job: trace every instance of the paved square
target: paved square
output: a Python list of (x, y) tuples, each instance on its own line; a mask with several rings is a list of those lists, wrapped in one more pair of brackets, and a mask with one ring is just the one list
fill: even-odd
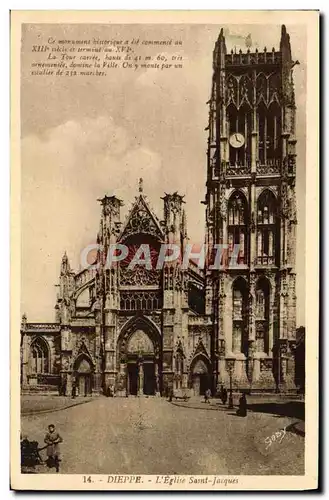
[[(110, 398), (98, 397), (87, 403), (59, 411), (38, 415), (22, 417), (22, 432), (28, 435), (28, 439), (39, 441), (39, 447), (43, 446), (44, 437), (48, 424), (54, 423), (63, 438), (62, 450), (63, 458), (60, 472), (75, 474), (221, 474), (287, 474), (291, 475), (304, 474), (304, 438), (291, 432), (281, 433), (282, 439), (271, 439), (279, 431), (296, 422), (296, 418), (284, 417), (263, 413), (249, 412), (246, 418), (237, 417), (234, 411), (223, 407), (211, 407), (202, 409), (181, 407), (160, 398)], [(47, 467), (41, 466), (42, 471), (49, 473)]]

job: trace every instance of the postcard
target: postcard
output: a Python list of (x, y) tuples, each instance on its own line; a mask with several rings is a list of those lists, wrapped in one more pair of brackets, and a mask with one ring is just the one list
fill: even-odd
[(318, 369), (319, 129), (319, 11), (11, 11), (11, 235), (11, 487), (16, 490), (215, 490), (315, 490), (318, 486)]

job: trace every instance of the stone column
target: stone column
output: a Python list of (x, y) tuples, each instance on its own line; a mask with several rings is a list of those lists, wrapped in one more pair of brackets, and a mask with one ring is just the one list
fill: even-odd
[[(218, 357), (219, 355), (218, 364), (218, 371), (219, 375), (218, 378), (218, 386), (223, 385), (228, 388), (229, 380), (229, 375), (226, 369), (225, 352), (225, 340), (220, 340), (219, 343), (220, 343), (219, 348)], [(217, 386), (217, 390), (219, 389)]]
[(227, 292), (224, 301), (223, 327), (223, 331), (225, 336), (226, 350), (228, 352), (232, 352), (232, 347), (233, 325), (233, 318), (232, 295), (232, 282), (230, 281), (227, 285)]
[(141, 360), (139, 360), (138, 371), (138, 396), (142, 396), (144, 394), (143, 389), (144, 380), (143, 361)]
[(158, 360), (155, 360), (155, 382), (156, 388), (155, 393), (156, 391), (156, 396), (160, 397), (160, 386), (159, 375), (159, 371)]
[(27, 334), (23, 334), (21, 352), (21, 371), (22, 369), (21, 377), (22, 385), (27, 387), (28, 383), (29, 366), (30, 346), (31, 344), (30, 339)]

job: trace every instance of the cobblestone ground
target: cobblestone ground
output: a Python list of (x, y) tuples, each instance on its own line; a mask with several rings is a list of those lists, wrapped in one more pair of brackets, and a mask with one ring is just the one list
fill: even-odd
[[(237, 417), (233, 411), (223, 407), (216, 410), (206, 411), (200, 409), (183, 407), (172, 404), (161, 398), (110, 398), (98, 397), (87, 403), (50, 414), (29, 416), (22, 416), (22, 431), (31, 440), (37, 440), (42, 445), (48, 423), (54, 423), (63, 438), (61, 472), (76, 474), (207, 474), (287, 474), (291, 475), (304, 474), (304, 438), (287, 430), (281, 442), (277, 440), (269, 446), (266, 439), (285, 427), (289, 427), (296, 422), (296, 418), (275, 415), (259, 412), (249, 412), (246, 418)], [(40, 466), (40, 472), (51, 473), (45, 466)]]

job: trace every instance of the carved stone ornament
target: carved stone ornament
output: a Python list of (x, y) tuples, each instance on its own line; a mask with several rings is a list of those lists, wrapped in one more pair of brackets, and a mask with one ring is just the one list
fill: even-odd
[(128, 342), (127, 349), (127, 353), (132, 353), (153, 354), (154, 352), (154, 346), (151, 340), (145, 332), (141, 330), (137, 330), (130, 338)]
[(220, 340), (219, 342), (219, 346), (218, 353), (220, 357), (225, 357), (225, 340)]
[(225, 199), (225, 195), (222, 195), (220, 205), (220, 214), (222, 219), (225, 220), (226, 220), (227, 214), (227, 209), (228, 203), (226, 197)]
[(289, 211), (288, 194), (287, 185), (284, 183), (282, 183), (281, 188), (281, 217), (286, 218), (290, 217), (289, 216)]
[(149, 270), (144, 267), (146, 266), (140, 266), (136, 265), (131, 271), (127, 266), (122, 266), (120, 269), (120, 284), (123, 286), (137, 286), (154, 285), (158, 285), (160, 280), (160, 273), (158, 270), (152, 269)]
[(280, 354), (283, 355), (287, 355), (288, 351), (288, 347), (286, 342), (280, 344)]
[(139, 233), (149, 234), (157, 238), (162, 237), (162, 233), (154, 217), (146, 204), (141, 198), (135, 205), (131, 211), (129, 215), (121, 238), (127, 237), (128, 235), (141, 234)]
[(271, 371), (272, 367), (272, 360), (270, 359), (261, 359), (260, 364), (260, 369), (262, 372), (265, 371)]
[(256, 99), (257, 103), (261, 102), (261, 100), (265, 104), (267, 104), (267, 79), (264, 74), (265, 73), (259, 73), (256, 78)]
[(227, 104), (229, 104), (231, 102), (236, 103), (237, 101), (237, 82), (235, 78), (231, 75), (230, 75), (227, 80), (226, 87), (227, 92), (226, 94)]

